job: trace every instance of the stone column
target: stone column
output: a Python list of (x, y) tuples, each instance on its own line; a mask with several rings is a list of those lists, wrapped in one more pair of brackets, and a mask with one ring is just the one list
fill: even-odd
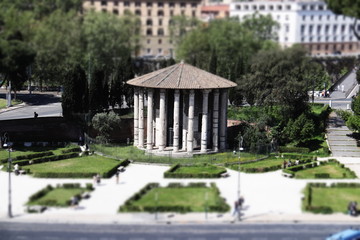
[(219, 114), (219, 90), (217, 89), (215, 89), (213, 93), (213, 124), (212, 126), (213, 130), (212, 134), (213, 142), (213, 150), (214, 152), (218, 152), (218, 146), (219, 138), (218, 140), (219, 134), (218, 128)]
[(165, 93), (165, 89), (161, 89), (160, 92), (160, 114), (159, 112), (160, 123), (159, 128), (160, 126), (159, 143), (159, 150), (162, 151), (165, 149), (165, 134), (166, 128), (165, 123), (166, 125), (166, 118), (165, 120), (166, 115), (165, 104), (166, 97)]
[(220, 137), (220, 150), (225, 150), (226, 148), (226, 139), (227, 121), (227, 109), (228, 93), (228, 89), (222, 89), (221, 92), (221, 97), (220, 116), (220, 132), (219, 130)]
[(148, 96), (147, 100), (148, 104), (147, 113), (147, 148), (148, 150), (152, 150), (153, 146), (153, 89), (148, 89)]
[(182, 137), (182, 150), (185, 151), (187, 150), (187, 131), (188, 121), (186, 113), (186, 105), (187, 107), (186, 100), (187, 100), (186, 95), (187, 94), (184, 89), (183, 92), (183, 112), (182, 117), (183, 115)]
[(139, 135), (138, 123), (139, 105), (139, 92), (137, 88), (135, 88), (134, 91), (134, 146), (138, 146), (138, 139)]
[(201, 137), (201, 152), (206, 152), (207, 148), (207, 142), (208, 118), (208, 95), (210, 91), (206, 89), (201, 92), (203, 92), (203, 96), (202, 113), (202, 118)]
[(139, 147), (144, 148), (144, 93), (143, 89), (140, 89), (139, 92)]
[(173, 129), (174, 133), (173, 140), (173, 150), (174, 152), (178, 152), (179, 150), (179, 124), (180, 106), (180, 90), (176, 89), (174, 95), (174, 113)]
[(194, 90), (190, 90), (189, 97), (189, 101), (188, 120), (188, 125), (187, 144), (187, 151), (188, 153), (192, 153), (193, 151), (194, 125), (194, 111), (195, 95)]

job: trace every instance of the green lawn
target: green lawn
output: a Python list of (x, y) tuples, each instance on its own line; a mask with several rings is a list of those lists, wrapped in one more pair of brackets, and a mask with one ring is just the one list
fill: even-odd
[[(207, 196), (207, 205), (216, 205), (219, 198), (216, 192), (213, 188), (195, 188), (187, 187), (185, 188), (155, 188), (151, 190), (147, 193), (141, 198), (137, 201), (132, 204), (135, 206), (155, 206), (159, 205), (166, 206), (183, 206), (190, 207), (192, 212), (204, 212), (204, 207), (206, 203), (205, 199)], [(156, 192), (157, 194), (158, 201), (156, 201)]]
[(321, 165), (317, 167), (304, 169), (305, 170), (297, 171), (295, 174), (295, 178), (302, 179), (314, 179), (316, 174), (322, 173), (326, 173), (330, 174), (330, 178), (335, 179), (350, 178), (354, 178), (349, 172), (346, 168), (342, 168), (337, 164), (332, 164), (330, 163), (325, 165)]
[[(144, 151), (132, 146), (115, 146), (95, 145), (91, 145), (90, 148), (95, 151), (101, 152), (107, 155), (116, 157), (122, 159), (129, 159), (140, 162), (162, 163), (169, 164), (174, 164), (178, 163), (183, 164), (206, 163), (214, 163), (221, 164), (225, 163), (238, 162), (238, 155), (235, 155), (231, 152), (227, 152), (208, 155), (196, 155), (192, 158), (173, 158), (170, 151), (168, 156), (145, 155)], [(252, 160), (266, 156), (264, 155), (258, 155), (247, 153), (241, 153), (241, 161), (245, 161)]]
[(29, 169), (35, 176), (39, 173), (71, 173), (75, 174), (78, 173), (80, 178), (82, 173), (90, 173), (92, 174), (99, 173), (102, 175), (117, 166), (121, 162), (118, 160), (104, 157), (96, 155), (91, 156), (86, 156), (82, 157), (63, 160), (30, 165), (24, 166), (23, 169)]
[(226, 170), (226, 169), (222, 167), (212, 166), (181, 166), (175, 170), (174, 173), (194, 174), (205, 173), (211, 174), (215, 174), (223, 171)]
[[(7, 106), (7, 101), (6, 99), (0, 98), (0, 109), (8, 107)], [(21, 104), (22, 102), (22, 101), (18, 99), (14, 100), (14, 98), (11, 102), (12, 106), (13, 105)]]
[(327, 206), (332, 208), (333, 212), (347, 212), (347, 206), (350, 201), (355, 201), (360, 202), (360, 189), (358, 188), (322, 188), (312, 187), (312, 206)]
[(75, 188), (73, 189), (55, 188), (49, 192), (44, 196), (35, 201), (30, 202), (29, 201), (27, 205), (31, 205), (52, 206), (59, 206), (64, 207), (69, 206), (68, 202), (71, 198), (72, 197), (76, 195), (81, 194), (86, 190), (84, 189), (79, 189)]

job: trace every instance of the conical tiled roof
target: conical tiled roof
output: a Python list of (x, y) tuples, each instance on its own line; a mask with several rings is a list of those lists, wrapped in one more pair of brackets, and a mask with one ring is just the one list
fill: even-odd
[(215, 75), (200, 69), (184, 63), (179, 63), (166, 68), (161, 69), (138, 77), (128, 81), (126, 83), (135, 86), (150, 88), (173, 89), (205, 89), (228, 88), (235, 87), (237, 84), (224, 78)]

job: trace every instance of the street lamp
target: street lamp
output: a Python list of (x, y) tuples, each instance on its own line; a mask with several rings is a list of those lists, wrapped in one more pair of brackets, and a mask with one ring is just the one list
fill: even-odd
[(3, 145), (4, 148), (7, 148), (8, 154), (8, 170), (9, 176), (8, 193), (8, 217), (10, 218), (14, 217), (12, 216), (11, 197), (11, 162), (12, 160), (10, 154), (11, 150), (11, 146), (10, 144), (5, 142)]
[[(243, 149), (242, 146), (243, 142), (243, 138), (241, 135), (239, 139), (238, 157), (238, 179), (237, 196), (237, 200), (240, 205), (239, 199), (240, 201), (240, 165), (241, 167), (240, 160), (240, 153)], [(241, 214), (241, 207), (242, 206), (238, 205), (239, 209), (238, 210), (238, 220), (240, 220)], [(234, 150), (234, 155), (236, 155), (236, 150)]]

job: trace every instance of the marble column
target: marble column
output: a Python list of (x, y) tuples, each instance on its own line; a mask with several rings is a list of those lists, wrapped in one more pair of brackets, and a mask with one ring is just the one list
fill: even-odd
[(221, 92), (221, 96), (220, 117), (220, 127), (219, 131), (220, 137), (220, 150), (225, 150), (226, 148), (226, 139), (227, 121), (227, 109), (228, 93), (228, 89), (222, 89)]
[(148, 105), (147, 112), (147, 148), (148, 150), (152, 150), (153, 146), (153, 89), (148, 89), (148, 96), (147, 101)]
[(179, 150), (179, 124), (180, 106), (180, 90), (176, 89), (174, 95), (174, 104), (173, 129), (174, 133), (173, 140), (173, 150), (174, 152), (178, 152)]
[(188, 125), (187, 144), (187, 151), (188, 153), (192, 153), (193, 151), (194, 131), (194, 111), (195, 95), (194, 90), (190, 90), (189, 96), (189, 100), (188, 119)]
[(213, 146), (213, 150), (214, 152), (218, 152), (219, 133), (218, 129), (219, 129), (218, 125), (219, 117), (219, 90), (217, 89), (215, 89), (213, 93), (213, 122), (212, 126), (213, 130), (212, 134)]
[(205, 90), (202, 91), (203, 96), (202, 113), (202, 118), (201, 137), (201, 152), (203, 152), (203, 153), (207, 151), (207, 139), (208, 121), (208, 97), (210, 90), (205, 89)]
[(166, 121), (165, 117), (166, 117), (165, 103), (166, 97), (165, 93), (165, 89), (161, 89), (160, 92), (160, 111), (159, 115), (160, 123), (159, 128), (160, 126), (159, 139), (159, 150), (162, 151), (165, 149), (165, 141)]
[(141, 148), (144, 148), (144, 93), (143, 89), (140, 89), (139, 92), (139, 126), (138, 125), (139, 131), (139, 145), (137, 145)]
[(182, 150), (185, 151), (187, 150), (187, 130), (188, 122), (186, 109), (187, 103), (186, 104), (187, 97), (186, 99), (187, 94), (185, 90), (184, 89), (182, 93), (183, 99), (183, 110), (182, 114), (183, 118), (182, 120), (183, 124), (182, 129)]
[(134, 91), (134, 146), (138, 146), (138, 140), (139, 134), (138, 123), (139, 105), (139, 92), (137, 88), (135, 88)]

